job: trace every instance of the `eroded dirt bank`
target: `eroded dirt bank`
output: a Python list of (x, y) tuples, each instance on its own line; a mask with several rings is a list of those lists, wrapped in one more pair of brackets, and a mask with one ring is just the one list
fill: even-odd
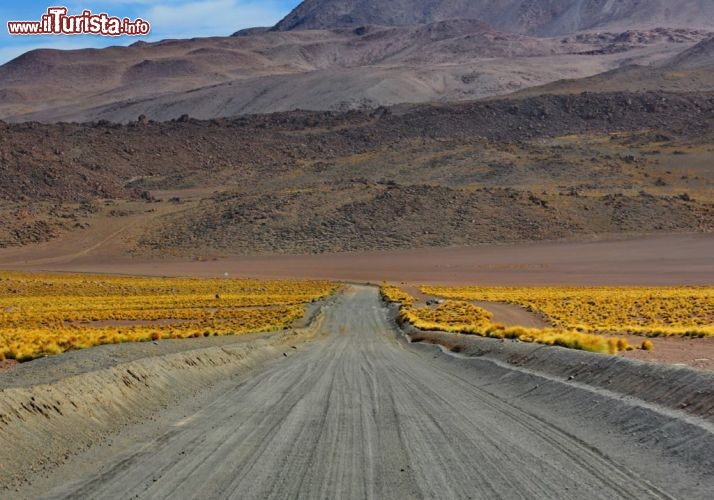
[(43, 359), (14, 367), (0, 374), (0, 496), (4, 497), (19, 487), (53, 470), (83, 451), (102, 444), (111, 435), (132, 424), (156, 417), (162, 410), (197, 395), (226, 380), (233, 380), (300, 348), (315, 336), (322, 320), (319, 312), (308, 327), (275, 334), (251, 334), (243, 336), (110, 345)]
[[(126, 428), (112, 440), (95, 446), (46, 476), (35, 475), (32, 483), (14, 494), (18, 497), (170, 498), (177, 497), (246, 498), (325, 497), (362, 498), (465, 497), (536, 498), (707, 498), (714, 487), (712, 461), (714, 446), (714, 416), (703, 400), (692, 414), (621, 394), (616, 376), (608, 391), (590, 383), (588, 377), (569, 377), (491, 359), (456, 357), (430, 345), (405, 343), (373, 287), (352, 287), (324, 310), (321, 339), (239, 381), (228, 379), (197, 403), (168, 406), (156, 421)], [(681, 371), (666, 374), (683, 377), (680, 395), (700, 389)], [(643, 391), (660, 384), (660, 379), (651, 379)], [(637, 373), (641, 364), (629, 362), (629, 369)], [(593, 361), (582, 358), (584, 372)]]
[(411, 342), (437, 346), (459, 357), (475, 359), (480, 358), (511, 370), (533, 372), (545, 378), (554, 378), (582, 385), (597, 391), (607, 391), (622, 397), (631, 397), (667, 410), (676, 410), (714, 422), (714, 372), (694, 369), (684, 366), (675, 366), (641, 361), (619, 357), (514, 341), (485, 338), (476, 336), (437, 332), (423, 332), (406, 325), (405, 330)]

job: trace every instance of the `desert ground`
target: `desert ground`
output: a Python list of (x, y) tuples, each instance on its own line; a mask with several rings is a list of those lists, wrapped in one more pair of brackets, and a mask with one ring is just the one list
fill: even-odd
[[(232, 498), (279, 498), (288, 495), (311, 497), (337, 492), (347, 497), (466, 497), (476, 491), (502, 497), (583, 498), (707, 498), (714, 484), (709, 465), (714, 427), (711, 392), (714, 354), (713, 339), (654, 338), (654, 351), (632, 351), (612, 356), (453, 334), (402, 332), (374, 286), (348, 284), (346, 290), (314, 309), (320, 312), (291, 332), (103, 346), (1, 367), (3, 466), (0, 472), (4, 498), (105, 498), (129, 495), (141, 498), (171, 498), (179, 494)], [(313, 255), (130, 259), (116, 253), (116, 231), (107, 227), (108, 237), (91, 247), (75, 236), (0, 254), (0, 268), (14, 271), (204, 277), (320, 278), (352, 283), (394, 282), (426, 301), (416, 288), (418, 284), (639, 285), (705, 285), (713, 282), (714, 237), (698, 234), (551, 242)], [(507, 325), (543, 326), (543, 320), (514, 305), (479, 303)]]
[[(225, 276), (271, 279), (323, 279), (346, 282), (379, 284), (386, 281), (400, 284), (415, 294), (417, 285), (429, 284), (450, 285), (541, 285), (686, 286), (709, 285), (714, 282), (714, 267), (710, 261), (714, 251), (714, 236), (702, 234), (638, 237), (603, 237), (590, 241), (535, 242), (512, 245), (486, 245), (467, 247), (341, 253), (316, 255), (286, 255), (233, 257), (138, 259), (117, 255), (117, 248), (123, 248), (115, 240), (121, 236), (110, 225), (101, 229), (110, 234), (98, 243), (88, 246), (84, 239), (74, 236), (29, 248), (0, 250), (0, 268), (17, 271), (166, 276), (220, 277)], [(714, 370), (714, 339), (654, 338), (655, 349), (649, 352), (635, 351), (619, 354), (630, 358), (681, 365)], [(496, 315), (496, 320), (506, 324), (541, 327), (542, 320), (512, 306), (494, 303), (481, 305)], [(642, 341), (638, 338), (632, 338), (634, 345)]]
[[(714, 4), (695, 0), (505, 0), (501, 2), (454, 0), (306, 0), (276, 25), (205, 38), (176, 39), (99, 49), (30, 51), (0, 66), (0, 315), (0, 443), (0, 498), (232, 498), (360, 498), (707, 499), (714, 490), (714, 305), (707, 291), (714, 285)], [(442, 291), (420, 285), (679, 287), (674, 292), (608, 291), (597, 300), (570, 288), (539, 310), (530, 289), (525, 300), (471, 296), (440, 305)], [(422, 331), (404, 317), (418, 310), (426, 316)], [(268, 284), (250, 279), (328, 281)], [(391, 300), (387, 289), (408, 299)]]
[(16, 251), (0, 252), (0, 265), (5, 269), (99, 273), (117, 273), (131, 275), (163, 275), (222, 276), (226, 272), (233, 276), (264, 278), (309, 278), (379, 283), (385, 281), (430, 284), (607, 285), (706, 285), (714, 282), (714, 270), (711, 265), (711, 256), (714, 251), (714, 236), (702, 234), (603, 239), (599, 241), (574, 241), (529, 243), (514, 245), (500, 245), (307, 255), (238, 256), (198, 258), (130, 259), (103, 254), (101, 246), (67, 255), (55, 254), (48, 260), (43, 252), (24, 249), (20, 255)]
[[(305, 496), (385, 497), (484, 496), (552, 498), (707, 498), (713, 487), (711, 472), (714, 344), (710, 339), (653, 339), (654, 351), (632, 351), (613, 356), (454, 334), (409, 335), (396, 326), (394, 314), (365, 283), (563, 285), (711, 285), (714, 281), (714, 211), (711, 167), (713, 103), (708, 94), (619, 94), (543, 97), (338, 114), (298, 112), (205, 122), (187, 119), (167, 123), (4, 125), (0, 151), (7, 167), (0, 235), (0, 269), (14, 271), (170, 276), (282, 278), (321, 278), (351, 283), (309, 326), (271, 335), (111, 345), (0, 367), (0, 483), (5, 498), (115, 497), (171, 498), (179, 492), (230, 498)], [(536, 322), (536, 318), (500, 304), (482, 304), (506, 322)]]
[[(477, 346), (480, 357), (457, 356), (425, 344), (410, 344), (396, 330), (374, 287), (353, 286), (325, 305), (308, 344), (295, 337), (286, 344), (272, 344), (260, 363), (250, 363), (251, 355), (236, 354), (250, 342), (173, 353), (175, 366), (162, 362), (125, 364), (111, 359), (112, 346), (107, 346), (106, 372), (91, 372), (102, 379), (113, 369), (132, 375), (119, 391), (110, 383), (101, 397), (82, 385), (75, 389), (49, 386), (32, 400), (37, 409), (64, 393), (58, 410), (27, 411), (21, 424), (7, 416), (6, 431), (11, 437), (19, 426), (41, 435), (28, 437), (28, 446), (14, 450), (17, 463), (29, 460), (43, 433), (95, 416), (103, 422), (109, 414), (121, 430), (105, 434), (95, 431), (68, 445), (73, 431), (59, 432), (53, 444), (42, 451), (43, 460), (23, 472), (22, 479), (2, 494), (7, 498), (44, 498), (107, 497), (171, 498), (177, 495), (240, 498), (316, 497), (336, 494), (364, 498), (468, 497), (476, 492), (507, 498), (571, 498), (575, 495), (586, 498), (707, 498), (714, 484), (711, 474), (712, 417), (706, 394), (712, 389), (710, 372), (686, 372), (688, 386), (675, 397), (669, 389), (651, 387), (651, 377), (673, 378), (678, 369), (654, 364), (633, 376), (633, 362), (585, 353), (580, 357), (545, 360), (549, 368), (536, 370), (531, 365), (544, 364), (543, 350), (520, 354), (520, 362), (498, 360), (503, 347), (498, 342)], [(6, 402), (33, 391), (7, 374), (0, 375)], [(182, 400), (174, 402), (170, 381), (187, 377)], [(242, 369), (214, 363), (216, 356), (228, 357), (231, 347)], [(195, 384), (195, 362), (203, 358), (202, 385)], [(681, 409), (681, 397), (689, 398), (686, 409)], [(73, 384), (87, 383), (79, 374)], [(61, 356), (54, 359), (47, 363), (64, 363)], [(600, 364), (596, 371), (582, 370)]]

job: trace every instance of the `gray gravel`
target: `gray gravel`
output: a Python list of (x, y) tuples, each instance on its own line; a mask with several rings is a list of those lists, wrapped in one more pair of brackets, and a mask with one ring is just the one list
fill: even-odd
[(38, 479), (22, 496), (58, 498), (537, 498), (542, 499), (709, 498), (714, 485), (710, 460), (714, 455), (714, 435), (696, 420), (679, 419), (677, 412), (660, 413), (632, 398), (620, 398), (480, 359), (460, 359), (443, 353), (434, 346), (410, 346), (396, 332), (374, 288), (353, 287), (325, 309), (322, 338), (239, 380), (233, 379), (194, 400), (165, 410), (157, 420), (129, 430), (71, 461), (46, 479)]

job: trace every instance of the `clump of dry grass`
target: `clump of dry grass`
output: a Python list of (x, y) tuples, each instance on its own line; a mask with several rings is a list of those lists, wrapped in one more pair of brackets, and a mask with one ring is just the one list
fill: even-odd
[(380, 288), (380, 292), (382, 299), (388, 302), (401, 304), (403, 306), (411, 306), (415, 302), (415, 298), (398, 287), (391, 285), (383, 284)]
[(491, 325), (492, 314), (481, 308), (464, 302), (452, 301), (447, 301), (433, 309), (428, 307), (415, 308), (411, 306), (403, 306), (400, 312), (401, 319), (412, 324), (416, 327), (423, 330), (441, 330), (465, 333), (473, 333), (470, 331), (486, 328)]

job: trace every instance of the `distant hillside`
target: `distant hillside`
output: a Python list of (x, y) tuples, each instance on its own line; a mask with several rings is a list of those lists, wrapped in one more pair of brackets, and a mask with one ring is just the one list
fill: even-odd
[(531, 87), (516, 93), (520, 96), (548, 94), (568, 94), (584, 92), (642, 92), (649, 91), (685, 92), (714, 91), (714, 37), (705, 40), (682, 52), (655, 64), (647, 65), (629, 65), (586, 78), (578, 79), (564, 79), (541, 86)]
[(391, 1), (369, 0), (306, 0), (274, 27), (281, 31), (300, 29), (322, 29), (370, 24), (387, 25), (409, 25), (453, 19), (479, 19), (505, 31), (549, 36), (567, 34), (590, 29), (620, 30), (657, 27), (714, 28), (714, 2), (697, 0), (502, 0), (497, 2), (490, 0), (401, 0)]
[[(162, 41), (101, 49), (31, 51), (0, 67), (0, 121), (134, 121), (141, 115), (161, 122), (186, 115), (202, 119), (295, 110), (339, 110), (362, 109), (406, 103), (466, 101), (508, 94), (564, 80), (577, 80), (603, 74), (609, 78), (624, 66), (659, 67), (681, 53), (681, 69), (672, 73), (689, 74), (688, 68), (712, 54), (706, 45), (684, 52), (712, 35), (712, 30), (677, 27), (714, 23), (714, 1), (610, 0), (513, 0), (493, 1), (437, 0), (374, 2), (367, 0), (308, 0), (275, 27), (243, 30), (235, 36)], [(663, 88), (690, 90), (710, 89), (705, 71), (703, 76)], [(642, 77), (643, 84), (651, 85), (649, 77)], [(596, 27), (598, 31), (576, 31)], [(664, 24), (676, 27), (651, 27)]]
[(541, 38), (502, 32), (478, 20), (454, 20), (407, 26), (369, 26), (328, 30), (254, 31), (235, 36), (135, 44), (131, 46), (70, 51), (40, 50), (29, 52), (0, 67), (0, 119), (15, 121), (132, 121), (142, 114), (154, 120), (169, 120), (185, 115), (202, 119), (298, 109), (333, 110), (372, 108), (384, 105), (438, 101), (461, 101), (511, 93), (517, 90), (562, 79), (587, 77), (633, 61), (645, 64), (677, 54), (708, 36), (705, 32), (672, 30), (618, 33), (581, 34), (555, 38)]
[(702, 42), (674, 57), (669, 64), (669, 67), (683, 69), (706, 69), (714, 71), (714, 37)]
[(186, 119), (162, 123), (141, 121), (128, 124), (0, 124), (0, 222), (0, 247), (50, 240), (70, 232), (86, 243), (106, 240), (105, 228), (123, 229), (108, 251), (124, 248), (133, 255), (174, 256), (273, 253), (308, 253), (444, 246), (566, 238), (599, 234), (658, 232), (711, 232), (714, 228), (714, 206), (711, 195), (714, 178), (709, 150), (714, 146), (714, 95), (701, 94), (589, 94), (437, 105), (432, 104), (340, 113), (300, 111), (205, 121)]

